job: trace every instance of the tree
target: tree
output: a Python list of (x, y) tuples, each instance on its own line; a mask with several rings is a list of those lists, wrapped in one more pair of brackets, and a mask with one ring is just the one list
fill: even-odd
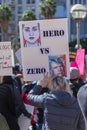
[[(87, 54), (87, 38), (82, 38), (81, 40), (80, 38), (80, 43), (83, 49), (85, 49), (85, 53)], [(73, 40), (75, 41), (72, 41), (69, 43), (69, 47), (71, 47), (75, 48), (76, 43), (77, 45), (77, 40)]]
[(40, 12), (44, 18), (45, 19), (51, 19), (54, 15), (56, 11), (56, 4), (55, 0), (42, 0), (39, 7), (40, 7)]
[(4, 40), (7, 40), (8, 38), (8, 28), (10, 19), (12, 15), (10, 10), (8, 6), (9, 5), (3, 4), (1, 4), (0, 7), (0, 24), (2, 29), (4, 33)]
[(26, 10), (23, 14), (21, 18), (21, 22), (22, 21), (35, 20), (36, 20), (36, 16), (32, 10)]

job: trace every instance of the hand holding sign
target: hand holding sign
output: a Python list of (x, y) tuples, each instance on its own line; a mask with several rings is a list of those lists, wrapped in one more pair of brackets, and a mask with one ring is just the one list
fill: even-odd
[(41, 80), (37, 82), (37, 85), (39, 85), (43, 87), (43, 88), (47, 88), (49, 86), (51, 79), (50, 75), (49, 77), (47, 72), (46, 74), (45, 72), (44, 76), (45, 77)]

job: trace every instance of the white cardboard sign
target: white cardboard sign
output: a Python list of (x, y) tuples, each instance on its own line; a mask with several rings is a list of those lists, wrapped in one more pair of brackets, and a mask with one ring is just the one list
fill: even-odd
[(48, 72), (53, 75), (55, 75), (57, 72), (59, 76), (60, 75), (67, 76), (69, 77), (69, 56), (68, 37), (68, 22), (66, 18), (62, 19), (57, 19), (43, 20), (27, 21), (23, 21), (19, 22), (20, 31), (21, 49), (22, 62), (24, 78), (25, 81), (31, 81), (38, 80), (43, 78), (43, 74), (44, 72)]
[(11, 42), (0, 42), (0, 76), (8, 75), (12, 75), (12, 55), (11, 46)]

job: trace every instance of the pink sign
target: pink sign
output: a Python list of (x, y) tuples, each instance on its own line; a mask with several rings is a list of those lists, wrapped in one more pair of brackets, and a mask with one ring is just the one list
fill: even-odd
[(80, 72), (80, 75), (83, 76), (84, 74), (84, 62), (85, 50), (83, 49), (78, 49), (77, 52), (75, 61), (76, 61), (78, 68)]

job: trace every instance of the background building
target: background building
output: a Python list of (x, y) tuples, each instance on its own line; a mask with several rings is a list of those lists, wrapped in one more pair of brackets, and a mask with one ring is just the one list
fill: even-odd
[[(59, 18), (57, 17), (67, 17), (68, 19), (68, 23), (69, 27), (68, 25), (69, 37), (69, 41), (72, 41), (76, 39), (76, 21), (72, 19), (70, 15), (70, 11), (71, 7), (75, 4), (83, 4), (87, 9), (87, 0), (57, 0), (59, 1), (55, 0), (57, 1), (57, 10), (55, 16), (55, 17)], [(85, 20), (81, 21), (80, 28), (80, 38), (84, 38), (84, 41), (86, 37), (87, 39), (87, 17)]]
[[(37, 18), (39, 18), (39, 13), (38, 8), (39, 4), (38, 6), (39, 2), (39, 0), (0, 0), (0, 4), (7, 3), (5, 4), (9, 5), (10, 8), (12, 13), (11, 21), (9, 23), (9, 28), (8, 32), (9, 38), (7, 39), (11, 40), (15, 39), (15, 42), (18, 43), (19, 43), (19, 22), (21, 18), (22, 14), (25, 10), (30, 9), (36, 14)], [(3, 33), (1, 29), (0, 30), (0, 41), (4, 40), (3, 39)]]
[[(41, 14), (39, 12), (39, 7), (38, 9), (40, 1), (41, 0), (0, 0), (0, 4), (4, 3), (8, 4), (12, 12), (12, 16), (11, 20), (9, 24), (9, 28), (8, 32), (9, 36), (9, 40), (15, 39), (15, 41), (18, 45), (19, 41), (20, 43), (19, 38), (19, 22), (21, 18), (22, 14), (25, 10), (30, 9), (34, 12), (35, 12), (35, 13), (37, 17), (37, 19), (41, 19)], [(56, 12), (54, 17), (57, 18), (63, 18), (67, 17), (68, 19), (68, 23), (69, 27), (68, 25), (69, 37), (69, 41), (74, 41), (72, 40), (76, 39), (76, 25), (75, 20), (71, 19), (70, 12), (71, 7), (75, 4), (79, 3), (80, 4), (84, 4), (82, 5), (87, 6), (87, 0), (56, 0), (57, 5)], [(87, 39), (87, 19), (83, 20), (85, 21), (81, 21), (81, 30), (80, 34), (81, 38), (84, 38), (84, 41), (86, 37)], [(3, 39), (3, 33), (1, 29), (0, 30), (0, 41), (4, 40)]]

